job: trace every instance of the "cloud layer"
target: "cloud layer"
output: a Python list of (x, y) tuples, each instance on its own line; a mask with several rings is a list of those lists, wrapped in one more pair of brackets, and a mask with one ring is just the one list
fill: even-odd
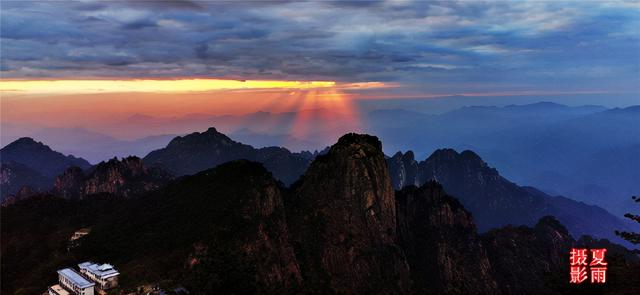
[(445, 1), (441, 2), (411, 1), (333, 2), (321, 1), (300, 2), (278, 1), (237, 2), (147, 1), (3, 1), (1, 13), (1, 72), (3, 78), (154, 77), (207, 77), (241, 79), (332, 80), (347, 82), (369, 81), (400, 82), (429, 93), (451, 93), (477, 91), (560, 90), (595, 90), (637, 92), (640, 84), (640, 6), (635, 2), (579, 2), (523, 1), (513, 2)]

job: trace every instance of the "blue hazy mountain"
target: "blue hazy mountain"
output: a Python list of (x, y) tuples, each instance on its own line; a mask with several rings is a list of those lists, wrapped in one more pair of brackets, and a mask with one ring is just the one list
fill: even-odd
[(399, 152), (387, 159), (393, 187), (397, 190), (410, 186), (420, 186), (431, 181), (439, 181), (446, 191), (457, 198), (472, 214), (480, 231), (485, 231), (511, 224), (533, 226), (543, 217), (549, 215), (557, 217), (560, 222), (565, 225), (571, 234), (576, 237), (587, 234), (627, 244), (610, 230), (617, 228), (630, 228), (632, 225), (613, 215), (600, 207), (583, 203), (561, 196), (552, 196), (532, 187), (519, 186), (501, 175), (497, 170), (486, 163), (474, 152), (467, 150), (459, 153), (452, 149), (439, 149), (423, 161), (417, 161), (411, 151), (404, 153)]
[(439, 148), (471, 149), (497, 168), (506, 177), (521, 185), (530, 185), (549, 193), (562, 195), (602, 206), (618, 214), (623, 213), (630, 196), (640, 191), (640, 131), (636, 123), (640, 117), (640, 107), (629, 107), (621, 109), (607, 109), (595, 106), (570, 107), (553, 103), (537, 103), (528, 105), (497, 107), (486, 106), (466, 107), (437, 115), (399, 109), (371, 111), (366, 117), (369, 134), (378, 134), (385, 143), (385, 152), (390, 153), (400, 150), (414, 150), (417, 158), (424, 158)]
[[(20, 136), (28, 136), (46, 142), (51, 148), (66, 154), (71, 154), (85, 159), (92, 163), (96, 163), (116, 157), (138, 156), (142, 157), (151, 151), (165, 146), (176, 134), (147, 135), (140, 138), (128, 140), (118, 139), (111, 136), (84, 128), (77, 127), (73, 128), (52, 128), (34, 128), (25, 134), (20, 134)], [(18, 136), (7, 135), (2, 138), (3, 142), (10, 142)], [(17, 128), (8, 125), (9, 133), (16, 133), (20, 130), (12, 130)]]

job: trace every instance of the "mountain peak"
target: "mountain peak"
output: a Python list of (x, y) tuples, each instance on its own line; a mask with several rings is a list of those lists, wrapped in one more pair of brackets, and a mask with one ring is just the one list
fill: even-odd
[(245, 159), (262, 163), (279, 180), (288, 185), (297, 180), (311, 160), (300, 155), (292, 153), (285, 148), (273, 147), (256, 149), (251, 146), (233, 140), (212, 126), (203, 132), (196, 132), (183, 136), (176, 137), (164, 148), (150, 152), (143, 160), (147, 164), (160, 166), (177, 176), (192, 174), (215, 167), (223, 163), (234, 160)]
[[(287, 213), (290, 217), (294, 243), (310, 245), (311, 250), (301, 255), (303, 271), (319, 278), (328, 278), (326, 284), (335, 290), (326, 290), (320, 293), (357, 293), (372, 282), (384, 282), (389, 289), (378, 292), (382, 294), (402, 293), (408, 286), (408, 269), (405, 263), (401, 263), (400, 253), (395, 243), (396, 237), (395, 198), (380, 141), (374, 136), (351, 133), (341, 137), (326, 155), (319, 156), (314, 160), (301, 180), (294, 185), (294, 195)], [(372, 257), (370, 253), (378, 253), (378, 257)], [(342, 279), (349, 276), (350, 280)]]
[(483, 161), (479, 155), (478, 155), (474, 152), (470, 150), (466, 150), (461, 153), (460, 152), (460, 157), (464, 159), (470, 160), (481, 161), (481, 162)]
[(203, 133), (206, 133), (219, 134), (219, 133), (215, 127), (210, 127)]
[(458, 152), (453, 149), (447, 148), (443, 148), (445, 149), (439, 149), (433, 152), (429, 159), (433, 158), (434, 159), (455, 159), (461, 155)]
[(378, 137), (365, 134), (349, 133), (344, 135), (340, 138), (335, 146), (341, 146), (362, 145), (370, 145), (377, 149), (378, 151), (382, 151), (382, 144)]
[(521, 105), (510, 105), (506, 107), (530, 107), (549, 108), (551, 107), (556, 108), (567, 108), (568, 106), (566, 105), (548, 101), (543, 101), (539, 102)]
[(85, 169), (91, 166), (86, 160), (69, 155), (68, 157), (59, 152), (53, 150), (48, 146), (29, 137), (23, 137), (9, 144), (0, 150), (0, 159), (4, 162), (14, 162), (22, 164), (39, 173), (46, 177), (53, 178), (64, 171), (67, 168), (71, 166), (78, 166)]
[(51, 151), (51, 148), (43, 143), (37, 141), (30, 137), (22, 137), (12, 142), (3, 148), (2, 150), (31, 148), (30, 149), (36, 148)]

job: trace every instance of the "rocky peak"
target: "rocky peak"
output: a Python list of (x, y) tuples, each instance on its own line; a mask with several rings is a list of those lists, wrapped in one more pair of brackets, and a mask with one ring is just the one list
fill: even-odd
[(119, 160), (115, 157), (105, 162), (101, 162), (93, 168), (94, 173), (103, 174), (112, 174), (116, 173), (121, 174), (126, 174), (132, 176), (136, 176), (144, 174), (148, 172), (148, 171), (143, 162), (139, 157), (134, 156), (130, 156)]
[(490, 177), (499, 175), (497, 170), (491, 168), (476, 154), (470, 150), (466, 150), (461, 153), (459, 153), (452, 149), (439, 149), (434, 152), (422, 165), (432, 169), (435, 174), (443, 171), (443, 167), (455, 169), (445, 169), (447, 170), (452, 170), (452, 172), (481, 175)]
[(304, 278), (310, 286), (319, 292), (350, 294), (390, 294), (406, 292), (408, 287), (408, 268), (402, 253), (396, 243), (396, 227), (394, 194), (380, 141), (376, 137), (351, 133), (341, 137), (326, 155), (319, 156), (314, 160), (301, 180), (294, 185), (294, 192), (287, 208), (289, 222)]
[(236, 144), (240, 145), (240, 143), (235, 142), (225, 135), (217, 131), (217, 129), (213, 127), (209, 127), (205, 132), (196, 132), (189, 134), (185, 136), (179, 136), (172, 140), (169, 144), (169, 146), (176, 145), (190, 144), (193, 145), (229, 145)]
[(125, 196), (125, 197), (153, 190), (158, 188), (167, 183), (173, 176), (158, 167), (146, 167), (141, 159), (135, 156), (131, 156), (120, 160), (116, 158), (100, 163), (85, 173), (79, 167), (72, 167), (68, 169), (61, 175), (56, 178), (55, 187), (55, 193), (67, 198), (81, 198), (88, 195), (102, 193), (108, 193)]
[(26, 149), (36, 151), (36, 150), (48, 152), (46, 151), (52, 151), (51, 148), (41, 142), (36, 142), (33, 138), (27, 137), (23, 137), (14, 141), (3, 148), (3, 150), (8, 151), (18, 149), (22, 150)]
[(69, 168), (62, 174), (55, 178), (54, 190), (56, 194), (64, 198), (75, 198), (80, 197), (83, 193), (83, 186), (85, 179), (85, 175), (82, 169), (74, 166)]

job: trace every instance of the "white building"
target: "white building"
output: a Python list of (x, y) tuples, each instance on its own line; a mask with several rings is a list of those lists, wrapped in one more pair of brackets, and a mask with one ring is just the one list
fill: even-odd
[(69, 292), (58, 284), (49, 287), (48, 292), (49, 295), (71, 295), (73, 294)]
[[(69, 290), (78, 295), (93, 295), (95, 283), (91, 282), (74, 270), (70, 268), (66, 268), (58, 271), (59, 277), (59, 285), (55, 285), (49, 288), (49, 295), (67, 295), (63, 293), (65, 291)], [(56, 286), (60, 287), (61, 286), (68, 290), (65, 290), (62, 288), (57, 288)]]
[(119, 273), (113, 266), (109, 264), (104, 264), (100, 265), (92, 262), (85, 262), (78, 265), (80, 270), (80, 273), (88, 278), (97, 284), (97, 288), (104, 290), (110, 289), (118, 286), (118, 277)]

